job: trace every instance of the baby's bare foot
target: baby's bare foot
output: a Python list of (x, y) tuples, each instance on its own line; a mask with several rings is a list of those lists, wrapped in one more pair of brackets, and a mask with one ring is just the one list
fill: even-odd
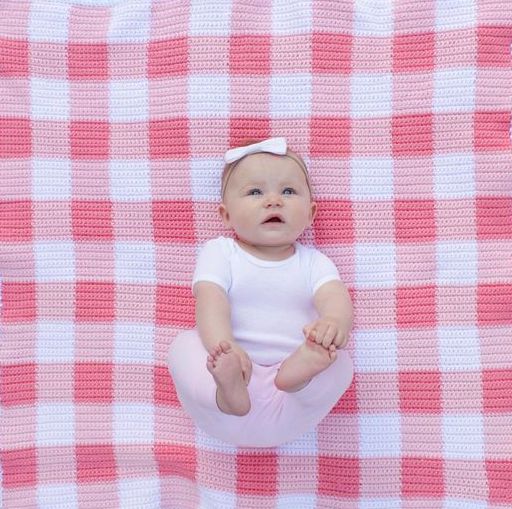
[(230, 344), (223, 340), (219, 345), (211, 350), (207, 360), (207, 369), (212, 375), (217, 385), (217, 405), (222, 412), (233, 415), (242, 416), (246, 415), (250, 410), (250, 400), (246, 384), (243, 378), (241, 361), (239, 357), (231, 348)]
[(328, 349), (310, 340), (306, 340), (297, 350), (284, 360), (275, 378), (274, 383), (279, 390), (290, 392), (296, 392), (302, 388), (315, 376), (330, 366), (337, 357), (335, 345), (330, 345)]

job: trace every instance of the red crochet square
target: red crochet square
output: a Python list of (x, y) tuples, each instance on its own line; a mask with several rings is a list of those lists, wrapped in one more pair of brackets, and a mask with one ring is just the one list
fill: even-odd
[(175, 242), (189, 244), (196, 244), (194, 212), (193, 202), (186, 200), (176, 200), (174, 201), (154, 201), (152, 209), (154, 236), (156, 242)]
[(487, 460), (485, 463), (486, 466), (487, 480), (489, 492), (489, 502), (493, 504), (503, 504), (503, 507), (512, 507), (512, 462), (509, 460)]
[(510, 139), (510, 127), (512, 119), (512, 114), (508, 111), (481, 112), (474, 112), (474, 136), (475, 150), (479, 151), (494, 150), (508, 150), (512, 147), (512, 143)]
[(438, 459), (416, 458), (403, 458), (402, 463), (402, 495), (408, 497), (428, 497), (439, 498), (444, 495), (443, 461)]
[(32, 202), (29, 200), (11, 201), (13, 200), (0, 200), (0, 241), (5, 242), (16, 242), (31, 241), (33, 237), (33, 219)]
[(107, 80), (109, 77), (108, 52), (108, 45), (105, 43), (101, 44), (83, 43), (68, 43), (68, 72), (70, 80)]
[(393, 72), (433, 72), (435, 68), (435, 33), (420, 33), (418, 34), (411, 34), (395, 36), (393, 42)]
[(273, 496), (278, 493), (277, 479), (278, 477), (278, 454), (268, 453), (259, 454), (241, 453), (237, 454), (236, 473), (237, 471), (236, 492), (239, 494), (264, 495)]
[(396, 320), (398, 328), (412, 328), (417, 327), (424, 328), (436, 326), (436, 290), (435, 286), (415, 286), (413, 287), (398, 287), (396, 290)]
[(0, 158), (23, 158), (32, 156), (32, 131), (31, 124), (29, 119), (13, 118), (0, 118)]
[(114, 403), (113, 374), (113, 365), (109, 363), (87, 362), (75, 363), (75, 379), (74, 398), (76, 403)]
[(512, 369), (503, 369), (499, 370), (483, 370), (482, 375), (483, 403), (484, 412), (490, 414), (496, 413), (509, 414), (512, 412)]
[(310, 123), (310, 130), (311, 144), (310, 148), (312, 156), (335, 157), (349, 156), (351, 152), (350, 127), (350, 121), (348, 118), (336, 117), (312, 117)]
[(185, 118), (174, 118), (176, 119), (159, 120), (151, 121), (149, 127), (149, 139), (150, 157), (153, 159), (178, 158), (188, 158), (190, 150), (189, 129), (188, 120)]
[(169, 325), (194, 327), (195, 323), (194, 306), (194, 298), (189, 286), (167, 285), (158, 285), (156, 291), (156, 323), (159, 325)]
[(480, 26), (477, 30), (477, 67), (509, 67), (511, 60), (512, 27), (508, 26)]
[(37, 451), (33, 446), (31, 448), (24, 448), (0, 451), (0, 455), (2, 468), (2, 486), (5, 488), (20, 488), (37, 485)]
[(229, 130), (230, 142), (229, 140), (230, 147), (237, 147), (243, 142), (250, 139), (261, 140), (268, 139), (271, 135), (271, 129), (270, 120), (266, 118), (238, 117), (231, 117), (230, 120)]
[(113, 240), (113, 223), (112, 202), (98, 200), (94, 201), (90, 200), (74, 200), (71, 204), (72, 224), (74, 240)]
[(442, 410), (441, 374), (438, 372), (416, 371), (418, 372), (403, 372), (399, 373), (400, 410), (405, 413), (422, 413), (440, 415)]
[(258, 74), (269, 75), (271, 67), (271, 36), (249, 35), (240, 35), (238, 36), (231, 36), (230, 41), (229, 55), (230, 63), (230, 72), (233, 74)]
[(414, 115), (397, 115), (392, 117), (392, 150), (394, 156), (426, 156), (434, 154), (433, 133), (433, 116), (430, 114), (418, 114)]
[(158, 472), (160, 476), (176, 476), (185, 478), (196, 481), (197, 456), (197, 452), (196, 448), (192, 446), (188, 446), (169, 444), (159, 444), (157, 443), (154, 448), (155, 457), (158, 468)]
[(83, 282), (76, 282), (76, 313), (75, 317), (78, 322), (110, 322), (114, 320), (115, 316), (115, 287), (113, 283), (99, 282)]
[(166, 39), (149, 43), (148, 48), (148, 75), (149, 79), (170, 76), (183, 76), (187, 74), (188, 68), (188, 39), (185, 37), (178, 37), (180, 38)]
[(394, 205), (395, 223), (395, 232), (396, 238), (398, 243), (423, 242), (432, 242), (436, 240), (436, 228), (435, 205), (433, 200), (396, 200)]
[(110, 127), (108, 122), (96, 121), (72, 121), (70, 124), (70, 141), (71, 155), (72, 159), (105, 160), (109, 159), (110, 133)]
[(3, 307), (2, 318), (7, 323), (12, 323), (33, 322), (37, 316), (36, 287), (35, 283), (29, 282), (13, 282), (7, 281), (2, 283), (2, 303)]
[(25, 78), (29, 77), (29, 45), (27, 41), (21, 40), (15, 40), (4, 38), (0, 38), (0, 77), (8, 77)]
[(496, 325), (512, 325), (512, 284), (504, 284), (497, 284), (479, 285), (477, 288), (477, 304), (478, 324), (483, 326)]
[(312, 40), (312, 65), (314, 73), (325, 73), (346, 74), (350, 73), (352, 68), (351, 57), (353, 37), (345, 34), (313, 33)]
[(353, 458), (330, 456), (319, 456), (318, 461), (318, 494), (338, 497), (358, 497), (360, 493), (361, 480), (360, 479), (361, 474), (359, 461), (357, 458)]
[(346, 200), (321, 200), (318, 207), (318, 211), (314, 223), (314, 230), (315, 240), (318, 245), (333, 244), (352, 244), (354, 237), (354, 229), (352, 208), (350, 202)]
[(505, 197), (493, 196), (491, 197), (477, 197), (475, 202), (476, 208), (476, 217), (477, 235), (479, 240), (485, 240), (498, 239), (509, 240), (512, 232), (512, 197)]
[(31, 362), (26, 364), (22, 364), (4, 365), (0, 371), (0, 402), (5, 406), (32, 405), (36, 403), (36, 365)]
[(115, 455), (115, 451), (113, 445), (77, 445), (75, 450), (76, 454), (77, 482), (95, 482), (114, 481), (117, 477)]

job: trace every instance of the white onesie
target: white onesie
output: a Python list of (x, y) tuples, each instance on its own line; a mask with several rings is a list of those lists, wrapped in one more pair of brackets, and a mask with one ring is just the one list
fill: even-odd
[(319, 287), (328, 281), (340, 279), (337, 268), (329, 258), (315, 248), (304, 246), (295, 241), (295, 253), (289, 258), (279, 261), (271, 261), (258, 258), (245, 251), (231, 238), (221, 236), (206, 242), (199, 254), (193, 279), (192, 286), (198, 281), (208, 281), (218, 284), (226, 291), (231, 307), (231, 317), (233, 336), (255, 363), (268, 366), (280, 362), (296, 349), (305, 339), (302, 330), (304, 326), (319, 317), (314, 305), (313, 296)]

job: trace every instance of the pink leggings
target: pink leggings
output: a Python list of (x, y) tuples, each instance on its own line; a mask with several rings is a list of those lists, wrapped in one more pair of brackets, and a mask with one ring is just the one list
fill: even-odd
[(327, 369), (312, 379), (306, 387), (294, 393), (289, 393), (278, 390), (274, 384), (274, 379), (281, 363), (265, 366), (254, 363), (248, 390), (251, 402), (251, 410), (244, 417), (228, 415), (220, 411), (216, 402), (216, 383), (206, 367), (208, 352), (204, 347), (196, 330), (188, 330), (179, 334), (171, 344), (168, 357), (168, 365), (181, 403), (196, 425), (212, 436), (238, 446), (255, 447), (273, 447), (298, 438), (304, 433), (313, 429), (325, 417), (351, 384), (353, 373), (352, 363), (347, 351), (338, 350), (335, 362)]

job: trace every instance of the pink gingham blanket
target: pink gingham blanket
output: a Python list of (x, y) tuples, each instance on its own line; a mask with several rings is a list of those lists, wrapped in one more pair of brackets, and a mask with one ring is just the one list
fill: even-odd
[[(2, 508), (341, 509), (499, 509), (512, 508), (512, 147), (510, 135), (512, 99), (512, 9), (506, 0), (472, 0), (271, 0), (118, 0), (3, 0), (0, 4), (0, 270), (1, 285), (0, 468)], [(198, 246), (223, 232), (216, 210), (223, 151), (245, 138), (262, 138), (281, 135), (307, 159), (320, 209), (316, 223), (302, 241), (316, 245), (335, 261), (354, 298), (356, 318), (350, 346), (356, 373), (352, 387), (317, 428), (291, 444), (271, 449), (239, 449), (213, 439), (195, 427), (180, 406), (165, 364), (166, 351), (177, 331), (194, 326), (194, 305), (189, 286)]]

